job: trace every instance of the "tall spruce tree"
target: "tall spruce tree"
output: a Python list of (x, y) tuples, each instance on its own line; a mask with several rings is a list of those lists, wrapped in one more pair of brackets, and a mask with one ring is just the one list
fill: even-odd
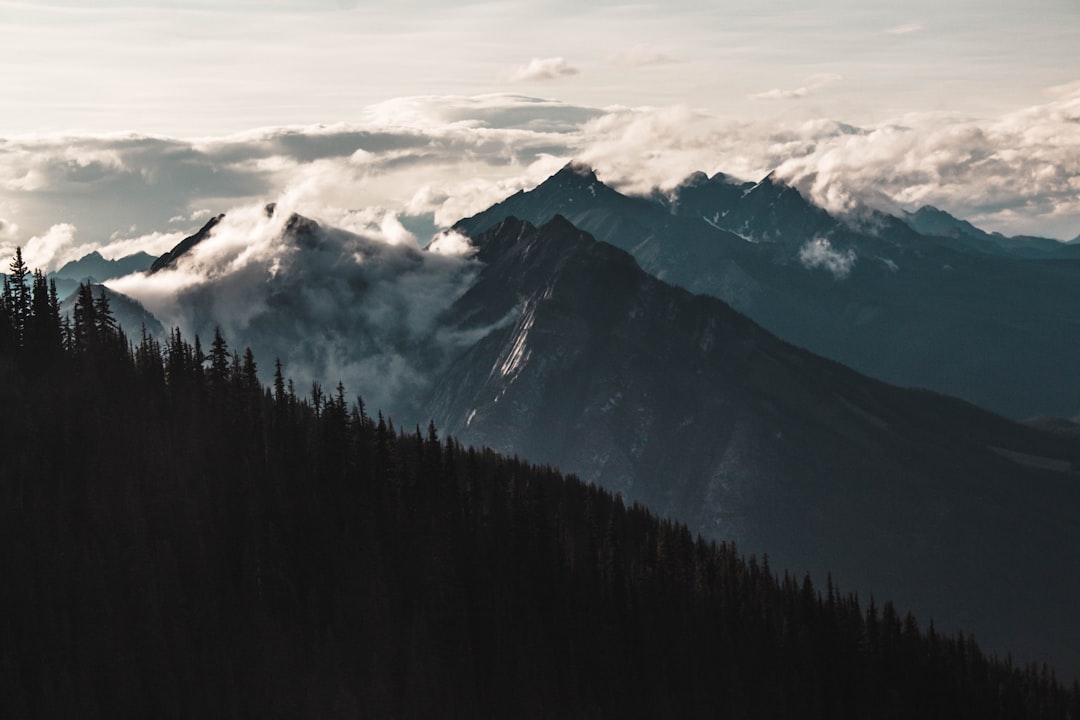
[(29, 270), (23, 258), (21, 247), (17, 247), (15, 254), (9, 266), (8, 282), (4, 288), (4, 302), (11, 325), (16, 347), (23, 347), (26, 324), (31, 316), (31, 290), (28, 286)]

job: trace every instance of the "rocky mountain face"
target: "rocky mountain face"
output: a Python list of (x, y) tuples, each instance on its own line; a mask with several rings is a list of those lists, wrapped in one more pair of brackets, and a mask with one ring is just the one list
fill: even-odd
[(187, 253), (194, 247), (208, 237), (216, 225), (224, 218), (223, 213), (213, 217), (197, 232), (178, 243), (173, 249), (156, 259), (147, 270), (151, 274), (159, 272), (167, 268), (174, 267), (178, 259)]
[(921, 234), (901, 219), (870, 212), (858, 219), (837, 219), (805, 200), (798, 191), (770, 177), (755, 185), (695, 176), (661, 200), (622, 196), (581, 166), (569, 166), (530, 192), (521, 192), (456, 226), (472, 236), (511, 216), (542, 225), (557, 213), (601, 240), (628, 251), (648, 273), (689, 290), (721, 298), (782, 338), (887, 382), (952, 394), (1013, 418), (1047, 415), (1071, 417), (1080, 412), (1080, 381), (1063, 359), (1076, 356), (1080, 349), (1080, 262), (980, 251), (974, 243)]
[[(1080, 559), (1080, 533), (1067, 510), (1080, 504), (1076, 441), (1033, 431), (947, 397), (885, 385), (783, 342), (719, 300), (672, 287), (644, 273), (627, 253), (593, 239), (559, 215), (541, 228), (516, 219), (503, 220), (475, 238), (484, 270), (447, 316), (458, 331), (483, 326), (508, 313), (514, 318), (456, 358), (438, 382), (429, 406), (439, 426), (462, 439), (558, 466), (689, 523), (713, 538), (734, 540), (746, 551), (769, 553), (775, 567), (832, 571), (844, 584), (900, 599), (943, 628), (973, 628), (994, 647), (1054, 655), (1060, 661), (1077, 662), (1069, 649), (1080, 647), (1080, 625), (1070, 608), (1080, 600), (1080, 581), (1062, 571)], [(963, 585), (943, 581), (959, 564), (963, 565)]]

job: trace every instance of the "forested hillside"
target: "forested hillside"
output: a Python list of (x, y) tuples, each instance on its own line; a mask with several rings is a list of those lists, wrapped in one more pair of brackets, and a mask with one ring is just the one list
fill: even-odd
[(163, 346), (147, 335), (132, 343), (116, 328), (107, 302), (82, 289), (70, 323), (61, 320), (55, 294), (15, 258), (0, 316), (0, 718), (224, 717), (538, 717), (1080, 718), (1080, 688), (1061, 684), (1045, 666), (1020, 668), (984, 655), (971, 637), (944, 636), (884, 603), (842, 593), (827, 579), (795, 578), (726, 546), (706, 543), (684, 528), (556, 471), (439, 438), (435, 427), (405, 432), (338, 386), (296, 389), (276, 371), (271, 388), (261, 386), (253, 354), (235, 352), (219, 333), (206, 348), (174, 331)]

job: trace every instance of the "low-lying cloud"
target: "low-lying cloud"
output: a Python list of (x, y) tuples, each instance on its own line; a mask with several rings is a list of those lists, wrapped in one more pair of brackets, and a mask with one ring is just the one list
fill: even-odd
[[(179, 259), (174, 266), (151, 275), (140, 273), (109, 282), (111, 288), (136, 298), (168, 326), (180, 327), (188, 337), (198, 333), (205, 345), (219, 326), (235, 350), (250, 345), (262, 364), (264, 380), (274, 358), (280, 358), (287, 373), (305, 394), (314, 380), (333, 384), (340, 380), (353, 391), (363, 390), (367, 402), (405, 420), (422, 421), (416, 414), (419, 403), (450, 353), (456, 349), (454, 338), (440, 332), (440, 317), (469, 286), (479, 266), (463, 252), (424, 252), (391, 212), (357, 212), (340, 219), (349, 229), (314, 224), (293, 214), (287, 198), (282, 198), (271, 215), (263, 206), (249, 205), (230, 209), (208, 237)], [(446, 239), (447, 250), (455, 250), (456, 239)]]
[(60, 223), (51, 227), (44, 234), (31, 238), (25, 245), (23, 255), (24, 259), (30, 267), (47, 271), (54, 270), (71, 260), (75, 260), (82, 256), (81, 249), (76, 246), (75, 241), (76, 227), (69, 223)]
[(848, 277), (856, 262), (856, 253), (850, 249), (840, 251), (832, 247), (831, 243), (826, 238), (816, 238), (806, 242), (800, 249), (799, 259), (803, 266), (809, 269), (820, 268), (828, 271), (838, 280), (842, 280)]
[[(773, 171), (832, 212), (845, 213), (864, 205), (895, 212), (931, 203), (990, 230), (1073, 238), (1080, 229), (1080, 84), (1051, 88), (1044, 103), (1003, 116), (984, 118), (930, 113), (904, 116), (861, 128), (826, 118), (800, 122), (731, 120), (687, 106), (597, 108), (520, 95), (501, 95), (400, 98), (367, 108), (358, 123), (262, 129), (223, 137), (188, 139), (131, 135), (20, 137), (0, 141), (0, 252), (9, 257), (16, 245), (36, 244), (40, 263), (48, 265), (98, 249), (107, 257), (140, 250), (158, 254), (200, 227), (208, 217), (240, 205), (260, 206), (275, 198), (336, 224), (353, 212), (391, 212), (426, 245), (434, 229), (448, 227), (519, 190), (533, 187), (573, 158), (593, 165), (601, 179), (624, 191), (646, 193), (654, 187), (671, 188), (696, 169), (755, 181)], [(834, 80), (820, 76), (809, 78), (809, 86)]]

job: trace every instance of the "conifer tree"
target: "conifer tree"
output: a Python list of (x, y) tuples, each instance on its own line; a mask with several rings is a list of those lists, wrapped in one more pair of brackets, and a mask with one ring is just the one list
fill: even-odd
[(210, 380), (213, 385), (217, 387), (224, 387), (228, 379), (229, 373), (229, 361), (230, 357), (227, 344), (221, 333), (220, 327), (215, 327), (214, 336), (211, 347), (210, 360)]
[(5, 354), (13, 352), (16, 347), (13, 326), (8, 308), (9, 306), (11, 292), (9, 280), (5, 274), (3, 281), (3, 290), (0, 296), (0, 352)]
[(104, 287), (99, 287), (98, 294), (94, 301), (95, 320), (100, 340), (106, 344), (116, 344), (120, 339), (120, 331), (119, 326), (112, 312), (109, 300)]
[(275, 370), (273, 382), (274, 398), (276, 404), (280, 405), (284, 404), (286, 397), (286, 392), (285, 385), (282, 373), (282, 367), (280, 358), (275, 358)]
[(242, 385), (247, 392), (258, 394), (261, 393), (260, 386), (257, 375), (257, 368), (253, 352), (250, 347), (246, 347), (243, 357), (241, 371)]
[(72, 334), (74, 351), (79, 354), (84, 354), (99, 346), (100, 342), (99, 330), (100, 326), (96, 316), (97, 311), (94, 300), (90, 283), (80, 283), (77, 292), (73, 315), (73, 323)]
[(4, 302), (13, 333), (15, 345), (19, 348), (23, 347), (26, 324), (31, 315), (31, 302), (30, 289), (26, 283), (30, 274), (27, 266), (23, 259), (21, 247), (17, 247), (15, 254), (9, 266), (8, 280), (4, 287)]
[(62, 340), (57, 308), (54, 304), (55, 294), (55, 284), (50, 291), (50, 284), (40, 270), (34, 270), (32, 277), (31, 311), (24, 328), (24, 358), (29, 366), (40, 372), (52, 366), (62, 351)]

